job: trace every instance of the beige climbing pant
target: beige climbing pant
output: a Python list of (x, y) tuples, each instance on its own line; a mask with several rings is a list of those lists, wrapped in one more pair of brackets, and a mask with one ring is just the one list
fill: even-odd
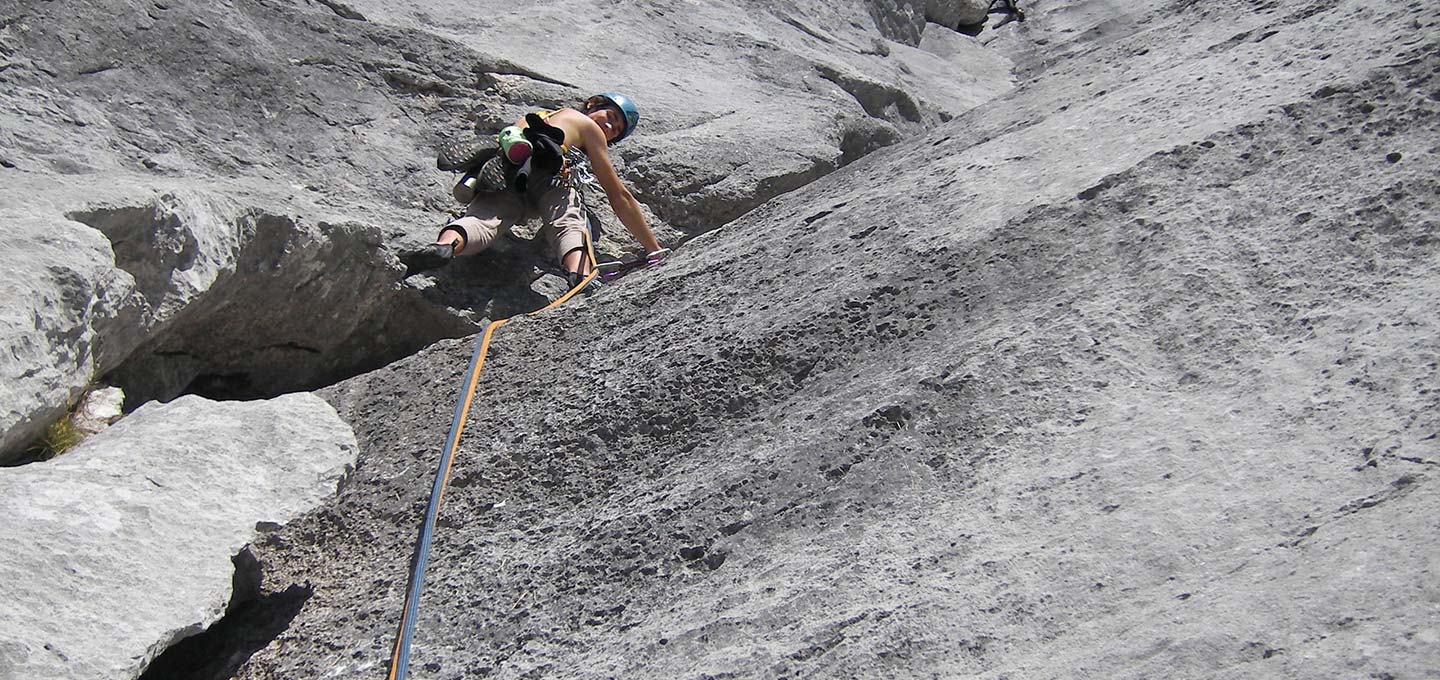
[(537, 216), (543, 220), (542, 231), (546, 236), (551, 252), (558, 262), (567, 253), (578, 248), (584, 249), (584, 231), (587, 227), (587, 220), (579, 192), (572, 187), (561, 185), (552, 188), (541, 195), (535, 206), (528, 208), (517, 196), (507, 193), (490, 193), (478, 194), (469, 202), (466, 214), (446, 225), (445, 229), (457, 229), (465, 236), (465, 247), (458, 255), (473, 255), (489, 248), (501, 232), (507, 232), (516, 225)]

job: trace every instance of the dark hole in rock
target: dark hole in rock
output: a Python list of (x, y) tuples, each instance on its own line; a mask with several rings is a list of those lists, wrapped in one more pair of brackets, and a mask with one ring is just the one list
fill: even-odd
[(184, 390), (183, 394), (193, 394), (214, 400), (243, 400), (263, 398), (271, 396), (255, 388), (249, 374), (236, 373), (234, 374), (203, 374), (196, 377)]
[(960, 25), (955, 28), (956, 32), (973, 37), (980, 35), (984, 28), (985, 24), (983, 23), (971, 24), (964, 24)]
[(312, 588), (296, 584), (283, 591), (265, 595), (259, 594), (260, 578), (259, 565), (247, 550), (235, 557), (234, 595), (224, 617), (202, 632), (179, 641), (153, 660), (138, 680), (227, 680), (256, 652), (265, 647), (287, 628), (313, 593)]
[(728, 556), (725, 552), (717, 551), (707, 556), (703, 559), (703, 563), (706, 568), (713, 571), (723, 565)]
[(688, 561), (692, 561), (700, 559), (704, 557), (707, 549), (703, 546), (692, 546), (690, 547), (681, 548), (678, 552), (681, 558)]

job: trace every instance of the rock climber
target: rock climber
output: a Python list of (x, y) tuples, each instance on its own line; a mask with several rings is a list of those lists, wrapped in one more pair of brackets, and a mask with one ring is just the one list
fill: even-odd
[[(466, 172), (454, 188), (455, 199), (468, 204), (465, 214), (443, 226), (434, 243), (399, 255), (408, 275), (445, 266), (456, 256), (473, 255), (488, 248), (500, 233), (535, 216), (542, 218), (548, 243), (573, 289), (592, 268), (585, 238), (588, 223), (585, 190), (599, 185), (620, 221), (647, 252), (647, 260), (656, 261), (670, 252), (662, 247), (649, 227), (638, 202), (622, 182), (611, 161), (608, 147), (633, 133), (640, 119), (633, 100), (617, 92), (606, 92), (589, 98), (578, 108), (566, 108), (529, 114), (514, 124), (534, 146), (535, 171), (531, 170), (530, 148), (521, 153), (508, 147), (512, 127), (501, 133), (504, 150)], [(557, 160), (558, 172), (546, 173), (539, 162), (548, 145), (564, 162)], [(450, 149), (452, 154), (485, 157), (471, 149)]]

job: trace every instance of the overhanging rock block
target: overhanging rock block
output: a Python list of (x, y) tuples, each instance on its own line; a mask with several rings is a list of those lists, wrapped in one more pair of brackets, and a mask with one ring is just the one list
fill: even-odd
[[(100, 379), (124, 388), (130, 404), (169, 399), (189, 390), (215, 396), (265, 397), (305, 389), (382, 364), (436, 339), (470, 333), (473, 323), (437, 306), (424, 304), (416, 291), (398, 285), (399, 273), (376, 228), (360, 225), (305, 200), (236, 183), (223, 194), (190, 184), (116, 181), (77, 200), (39, 182), (22, 185), (26, 200), (0, 209), (0, 255), (13, 264), (0, 273), (0, 388), (0, 464), (24, 458), (28, 446)], [(240, 395), (186, 389), (200, 376), (238, 377), (250, 390)]]
[(7, 547), (0, 560), (0, 679), (37, 678), (95, 679), (134, 678), (167, 646), (221, 618), (232, 596), (233, 556), (254, 538), (257, 522), (283, 524), (329, 498), (353, 468), (358, 447), (353, 434), (326, 402), (306, 392), (253, 402), (215, 402), (193, 396), (147, 405), (65, 455), (47, 462), (0, 470), (0, 539)]
[[(0, 211), (0, 254), (6, 262), (0, 274), (0, 374), (0, 464), (21, 456), (26, 446), (43, 432), (46, 425), (63, 415), (99, 372), (96, 355), (102, 351), (97, 324), (110, 323), (126, 327), (139, 327), (129, 302), (135, 285), (129, 275), (111, 266), (109, 245), (100, 233), (60, 219), (27, 218), (16, 212)], [(124, 338), (107, 340), (110, 348), (125, 344)]]
[(953, 29), (958, 26), (978, 24), (985, 21), (990, 3), (983, 0), (928, 0), (925, 4), (925, 15), (927, 20)]

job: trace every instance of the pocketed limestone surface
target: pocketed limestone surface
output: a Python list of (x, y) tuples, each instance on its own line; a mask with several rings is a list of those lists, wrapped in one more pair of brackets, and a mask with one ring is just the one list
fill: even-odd
[[(1440, 107), (1435, 10), (1412, 4), (1339, 1), (1319, 3), (1034, 3), (1023, 31), (990, 40), (1026, 74), (1015, 92), (792, 191), (691, 242), (662, 267), (630, 275), (599, 294), (501, 328), (492, 346), (440, 516), (411, 662), (414, 677), (579, 678), (979, 677), (1032, 678), (1430, 677), (1437, 665), (1437, 380), (1440, 261), (1437, 250)], [(270, 591), (311, 581), (316, 595), (285, 633), (241, 668), (240, 678), (368, 677), (385, 671), (400, 616), (412, 548), (472, 339), (452, 340), (323, 392), (358, 432), (363, 464), (327, 519), (290, 527), (256, 545)]]

